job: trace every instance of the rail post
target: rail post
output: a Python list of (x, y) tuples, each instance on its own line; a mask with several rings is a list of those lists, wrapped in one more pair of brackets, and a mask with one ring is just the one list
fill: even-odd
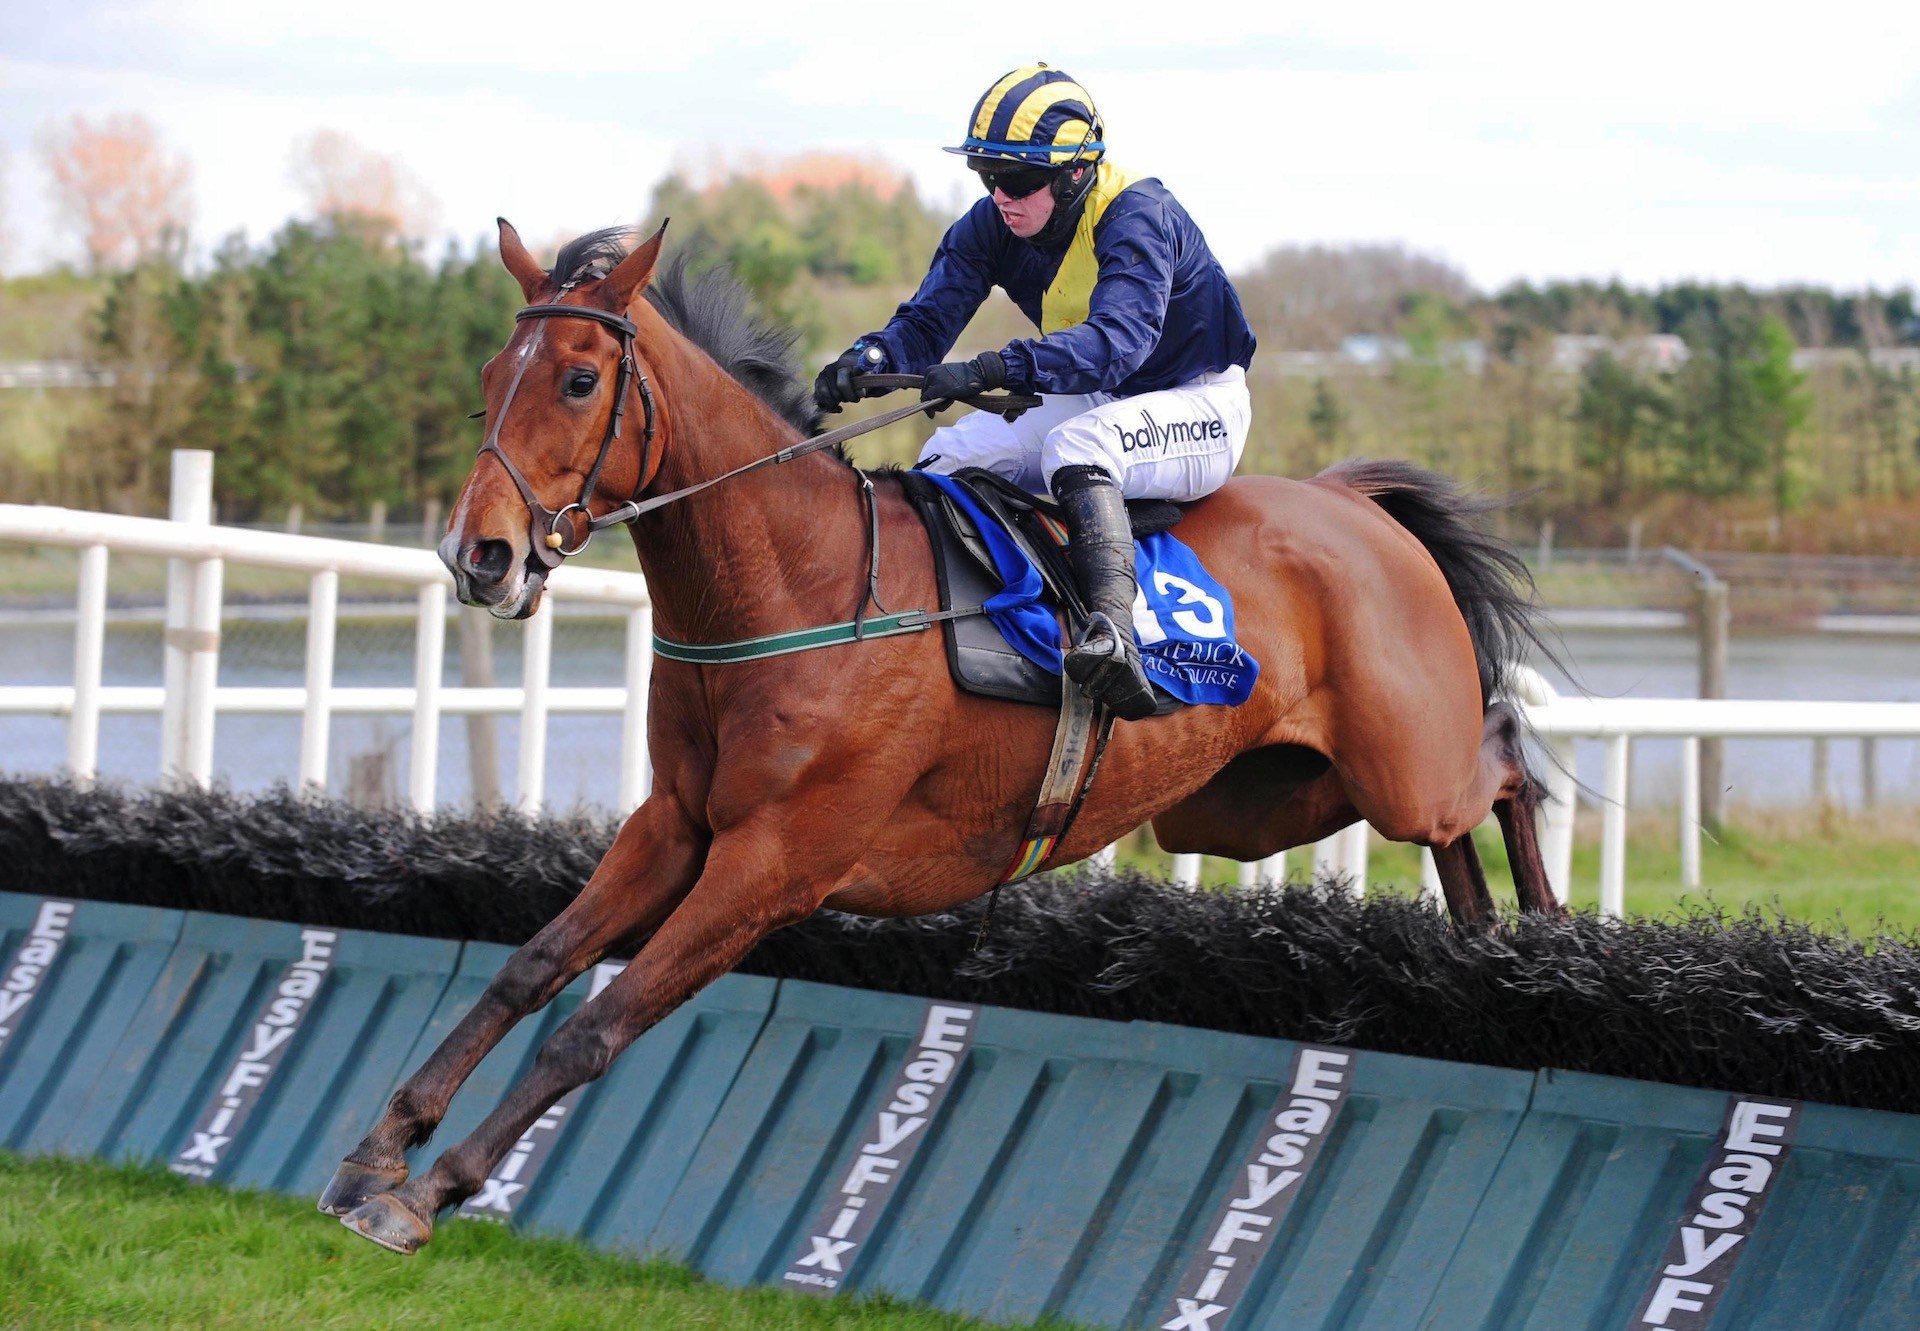
[(627, 613), (625, 653), (625, 681), (627, 693), (622, 722), (622, 752), (618, 805), (623, 814), (637, 807), (648, 796), (650, 785), (650, 761), (647, 746), (647, 715), (649, 686), (653, 651), (650, 606), (640, 604)]
[(1626, 734), (1616, 734), (1607, 739), (1605, 786), (1605, 801), (1602, 812), (1602, 834), (1600, 880), (1600, 913), (1607, 918), (1621, 918), (1624, 914), (1624, 896), (1630, 739)]
[[(478, 808), (492, 808), (501, 802), (497, 719), (493, 714), (474, 711), (465, 717), (471, 801)], [(467, 688), (490, 688), (496, 685), (492, 632), (492, 617), (486, 610), (464, 606), (459, 613), (461, 679)]]
[(537, 812), (543, 803), (546, 760), (554, 607), (554, 599), (549, 591), (535, 614), (526, 621), (522, 673), (522, 706), (519, 725), (516, 796), (517, 807), (527, 813)]
[(301, 785), (325, 790), (327, 784), (338, 605), (338, 572), (329, 568), (315, 573), (310, 581), (305, 669), (305, 689), (299, 767)]
[(436, 799), (441, 679), (443, 670), (447, 588), (443, 581), (423, 584), (418, 590), (414, 684), (414, 704), (410, 742), (409, 801), (420, 812), (432, 812)]
[[(1730, 604), (1728, 587), (1706, 564), (1689, 554), (1670, 546), (1662, 547), (1662, 557), (1691, 574), (1697, 582), (1698, 696), (1703, 699), (1724, 699), (1726, 690)], [(1713, 737), (1702, 740), (1699, 772), (1701, 823), (1715, 831), (1721, 827), (1724, 811), (1724, 739)]]
[(73, 694), (67, 737), (67, 766), (76, 783), (90, 784), (97, 774), (100, 698), (104, 649), (105, 615), (109, 550), (103, 543), (86, 546), (81, 555), (77, 582)]
[(1695, 735), (1681, 739), (1681, 766), (1679, 823), (1681, 883), (1684, 890), (1698, 890), (1701, 885), (1701, 739)]
[[(162, 720), (161, 770), (163, 779), (180, 779), (204, 785), (211, 779), (214, 720), (214, 689), (217, 681), (223, 574), (223, 563), (217, 559), (170, 559), (164, 642), (164, 700)], [(203, 527), (212, 525), (213, 456), (209, 451), (180, 449), (172, 452), (169, 515), (174, 522)]]

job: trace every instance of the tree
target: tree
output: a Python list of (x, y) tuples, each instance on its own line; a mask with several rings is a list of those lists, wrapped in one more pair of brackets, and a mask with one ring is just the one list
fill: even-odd
[(1609, 352), (1592, 358), (1583, 369), (1574, 414), (1577, 434), (1576, 461), (1581, 468), (1600, 477), (1598, 496), (1601, 505), (1614, 506), (1626, 496), (1635, 472), (1635, 457), (1653, 451), (1669, 414), (1666, 395)]
[(421, 236), (431, 229), (435, 207), (432, 197), (411, 173), (395, 159), (371, 149), (337, 130), (321, 130), (296, 142), (292, 152), (290, 173), (313, 218), (339, 225), (354, 222), (374, 236), (387, 240)]
[(123, 271), (141, 263), (182, 253), (191, 210), (189, 165), (184, 158), (166, 152), (153, 125), (141, 115), (121, 113), (95, 123), (80, 114), (42, 134), (41, 153), (53, 185), (56, 208), (67, 224), (77, 229), (89, 268), (96, 272)]
[(1333, 350), (1349, 335), (1394, 333), (1409, 303), (1422, 295), (1460, 304), (1476, 294), (1466, 275), (1441, 259), (1412, 252), (1403, 245), (1285, 246), (1270, 251), (1253, 269), (1235, 280), (1248, 316), (1261, 331), (1262, 340), (1287, 349)]
[(1789, 451), (1790, 440), (1806, 421), (1812, 405), (1806, 389), (1807, 377), (1793, 366), (1795, 343), (1785, 321), (1774, 315), (1761, 321), (1747, 370), (1756, 404), (1756, 427), (1767, 448), (1772, 496), (1777, 514), (1783, 514), (1798, 501), (1798, 485)]
[(1316, 377), (1307, 416), (1309, 430), (1319, 446), (1320, 461), (1327, 462), (1332, 460), (1348, 425), (1348, 413), (1324, 377)]

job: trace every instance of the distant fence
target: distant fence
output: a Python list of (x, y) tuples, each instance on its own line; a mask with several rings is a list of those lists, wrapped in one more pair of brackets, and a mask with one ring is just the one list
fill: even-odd
[[(181, 450), (174, 455), (173, 519), (165, 521), (40, 506), (0, 505), (0, 540), (80, 549), (71, 685), (0, 685), (0, 714), (42, 714), (67, 718), (66, 770), (85, 779), (97, 772), (100, 716), (110, 713), (157, 714), (161, 721), (161, 775), (204, 784), (213, 777), (214, 724), (223, 712), (300, 716), (299, 782), (325, 789), (331, 720), (339, 714), (410, 716), (409, 801), (421, 811), (435, 807), (440, 717), (450, 715), (518, 715), (517, 803), (536, 811), (546, 795), (547, 719), (557, 713), (607, 714), (621, 718), (618, 811), (635, 808), (647, 791), (646, 711), (652, 635), (650, 605), (641, 575), (570, 565), (554, 570), (541, 609), (527, 623), (520, 685), (512, 687), (451, 687), (443, 685), (448, 578), (438, 558), (429, 550), (211, 525), (211, 454)], [(1638, 737), (1682, 740), (1681, 858), (1683, 886), (1700, 886), (1702, 741), (1726, 737), (1920, 737), (1920, 703), (1561, 698), (1535, 672), (1524, 670), (1519, 693), (1529, 719), (1559, 757), (1543, 834), (1550, 879), (1564, 899), (1571, 877), (1574, 799), (1572, 742), (1594, 738), (1607, 744), (1599, 892), (1602, 911), (1617, 916), (1624, 908), (1629, 747)], [(304, 682), (297, 687), (219, 685), (224, 569), (228, 562), (297, 571), (309, 576)], [(414, 589), (414, 666), (411, 686), (341, 686), (333, 681), (341, 576), (398, 583)], [(106, 686), (102, 681), (109, 565), (114, 552), (169, 558), (162, 680), (154, 685)], [(619, 686), (563, 687), (551, 683), (555, 601), (586, 603), (625, 617), (624, 678)], [(1310, 852), (1316, 873), (1344, 875), (1363, 891), (1367, 876), (1367, 830), (1364, 824), (1329, 837)], [(1284, 855), (1241, 867), (1243, 884), (1284, 876)], [(1198, 856), (1179, 856), (1175, 880), (1196, 885), (1204, 872)], [(1422, 889), (1439, 899), (1430, 855), (1424, 857)]]
[[(771, 1284), (810, 1294), (880, 1291), (980, 1316), (1189, 1331), (1289, 1328), (1793, 1327), (1913, 1326), (1920, 1308), (1909, 1257), (1919, 1239), (1920, 1118), (1574, 1074), (1512, 1071), (1151, 1023), (1103, 1021), (735, 975), (712, 986), (627, 1051), (606, 1077), (561, 1103), (518, 1145), (464, 1212), (633, 1254), (668, 1254), (727, 1284)], [(401, 1077), (468, 1008), (505, 949), (142, 907), (0, 895), (0, 1145), (15, 1151), (160, 1161), (187, 1177), (313, 1196)], [(436, 1144), (458, 1140), (530, 1064), (539, 1040), (605, 980), (588, 975), (508, 1036), (457, 1097)], [(253, 1015), (294, 1011), (289, 1035), (259, 1040)], [(356, 1261), (397, 1261), (368, 1248)]]

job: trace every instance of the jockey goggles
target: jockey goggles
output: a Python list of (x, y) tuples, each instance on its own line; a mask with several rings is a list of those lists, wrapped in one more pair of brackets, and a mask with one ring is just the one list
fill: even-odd
[(970, 164), (981, 180), (989, 196), (997, 191), (1012, 199), (1024, 199), (1047, 187), (1054, 173), (1054, 168), (1002, 162), (994, 159), (976, 158)]

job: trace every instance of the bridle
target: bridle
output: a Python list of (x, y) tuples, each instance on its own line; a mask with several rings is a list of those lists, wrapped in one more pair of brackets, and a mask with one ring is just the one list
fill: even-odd
[[(499, 432), (544, 330), (544, 325), (527, 345), (480, 454), (491, 454), (500, 462), (529, 509), (530, 546), (535, 558), (549, 571), (586, 548), (595, 532), (613, 523), (594, 519), (589, 507), (614, 443), (620, 438), (629, 383), (638, 387), (645, 419), (635, 497), (649, 479), (657, 422), (656, 404), (646, 375), (639, 371), (634, 356), (635, 324), (625, 317), (589, 307), (552, 303), (527, 306), (516, 313), (516, 321), (569, 317), (593, 320), (612, 330), (620, 341), (621, 353), (610, 418), (593, 463), (584, 480), (579, 497), (557, 510), (547, 509), (514, 461), (499, 446)], [(569, 546), (561, 524), (573, 527), (568, 515), (577, 510), (586, 520), (585, 533), (576, 545)]]
[[(595, 533), (615, 525), (630, 524), (645, 514), (753, 470), (790, 461), (832, 447), (915, 414), (948, 405), (951, 399), (916, 401), (828, 431), (689, 486), (644, 500), (638, 496), (650, 479), (657, 422), (656, 406), (647, 376), (639, 371), (634, 355), (636, 324), (622, 316), (590, 307), (551, 303), (526, 306), (516, 313), (516, 321), (572, 317), (594, 320), (616, 333), (622, 348), (611, 418), (578, 497), (557, 511), (546, 508), (520, 469), (498, 444), (501, 428), (545, 327), (526, 346), (480, 453), (494, 455), (514, 483), (528, 509), (531, 552), (547, 573), (585, 549)], [(639, 471), (633, 496), (597, 518), (589, 510), (600, 476), (620, 434), (629, 383), (638, 388), (645, 416)], [(1004, 415), (1010, 420), (1039, 403), (1037, 397), (1008, 393), (957, 399), (970, 406)], [(862, 387), (881, 391), (922, 386), (922, 375), (864, 375), (855, 380)], [(862, 474), (861, 483), (872, 531), (869, 588), (877, 586), (878, 531), (871, 482)], [(576, 545), (567, 545), (573, 521), (567, 516), (577, 510), (585, 520), (585, 533)]]

